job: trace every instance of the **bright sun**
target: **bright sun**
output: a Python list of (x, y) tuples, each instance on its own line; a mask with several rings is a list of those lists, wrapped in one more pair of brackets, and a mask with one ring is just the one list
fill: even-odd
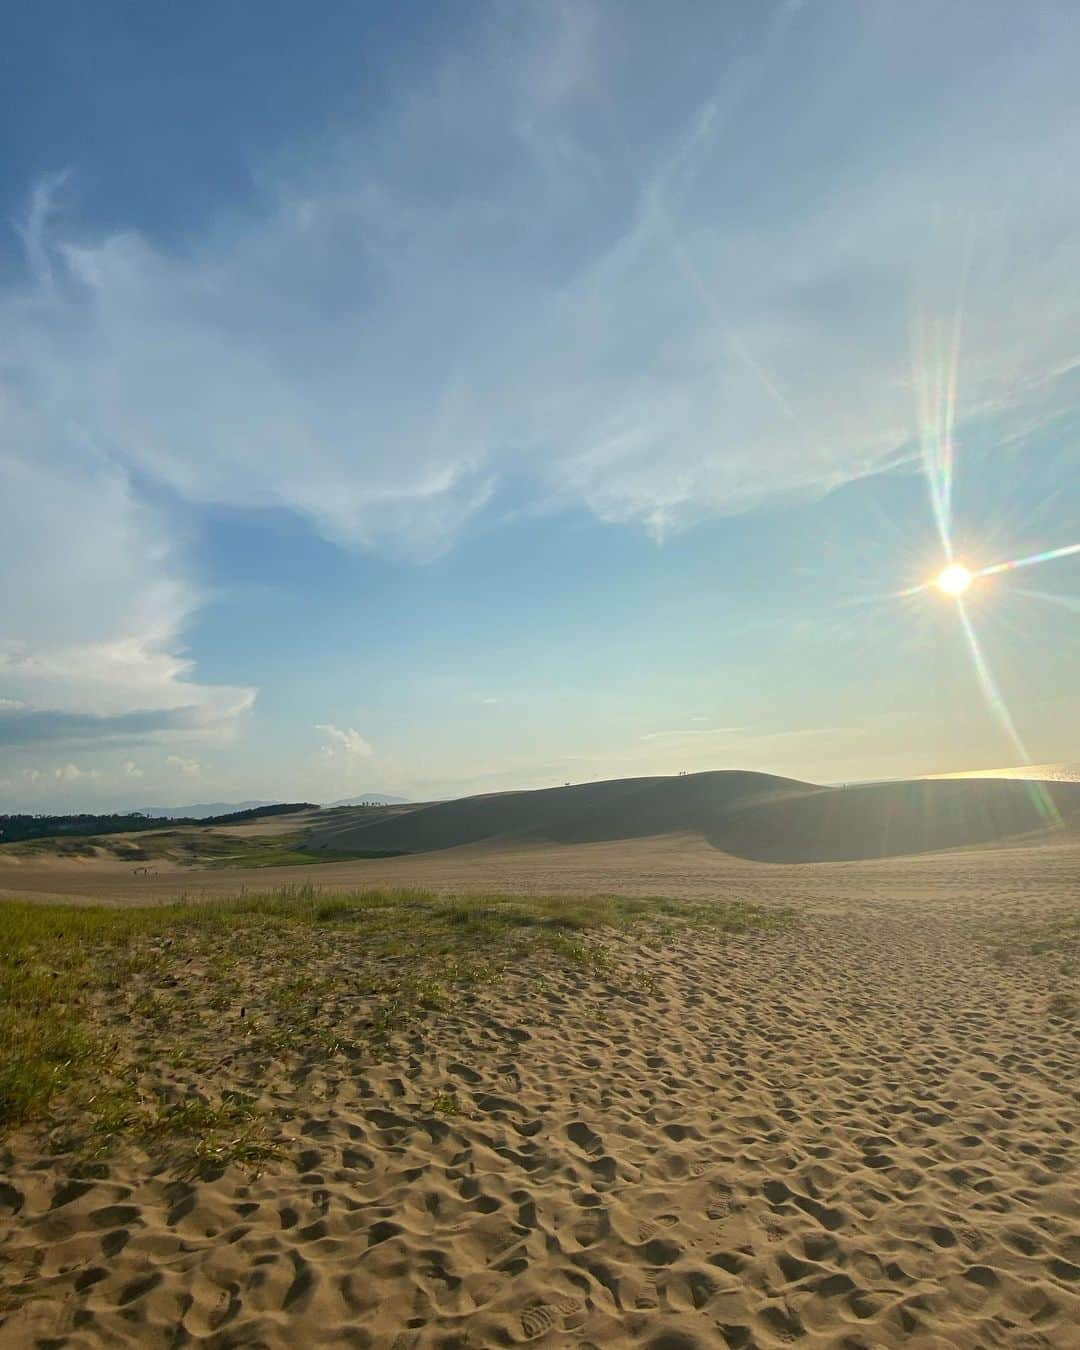
[(936, 580), (936, 585), (944, 594), (955, 597), (963, 595), (968, 589), (974, 579), (972, 572), (961, 564), (951, 564), (942, 571)]

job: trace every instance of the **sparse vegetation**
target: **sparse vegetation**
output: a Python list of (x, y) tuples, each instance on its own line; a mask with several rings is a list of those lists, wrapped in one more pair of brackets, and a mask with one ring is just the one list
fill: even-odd
[(1036, 959), (1043, 963), (1052, 962), (1059, 965), (1063, 974), (1074, 974), (1080, 965), (1080, 914), (1069, 914), (1042, 923), (1015, 926), (999, 930), (994, 936), (995, 956), (1002, 962)]
[(5, 843), (49, 838), (53, 839), (156, 830), (167, 824), (176, 824), (208, 826), (246, 823), (254, 820), (319, 808), (314, 803), (284, 803), (247, 809), (204, 818), (152, 816), (137, 812), (102, 814), (50, 815), (0, 814), (0, 842)]
[[(282, 1121), (271, 1108), (237, 1086), (265, 1081), (267, 1063), (277, 1060), (373, 1062), (394, 1054), (394, 1038), (432, 1017), (457, 1015), (511, 967), (539, 981), (560, 964), (612, 983), (618, 972), (608, 945), (618, 932), (636, 924), (655, 941), (693, 924), (733, 932), (785, 922), (780, 912), (743, 904), (698, 904), (603, 897), (447, 897), (419, 891), (374, 891), (327, 898), (310, 886), (213, 902), (136, 908), (74, 907), (13, 903), (0, 905), (0, 1128), (51, 1127), (57, 1149), (77, 1149), (87, 1166), (121, 1139), (156, 1153), (166, 1152), (177, 1171), (203, 1175), (232, 1161), (254, 1167), (283, 1153)], [(431, 1107), (438, 1115), (458, 1112), (457, 1098), (440, 1092)]]
[(1077, 986), (1077, 973), (1080, 969), (1080, 914), (1065, 915), (1043, 923), (1009, 928), (998, 933), (994, 945), (994, 956), (1001, 965), (1024, 963), (1038, 968), (1045, 982), (1051, 986), (1046, 1003), (1047, 1015), (1054, 1020), (1069, 1020), (1080, 1017), (1080, 993)]
[(309, 851), (304, 847), (307, 836), (303, 830), (263, 835), (246, 835), (201, 827), (189, 828), (158, 828), (133, 837), (123, 834), (79, 837), (30, 839), (0, 846), (0, 851), (21, 857), (103, 857), (139, 865), (161, 862), (204, 868), (256, 868), (399, 856), (399, 851)]

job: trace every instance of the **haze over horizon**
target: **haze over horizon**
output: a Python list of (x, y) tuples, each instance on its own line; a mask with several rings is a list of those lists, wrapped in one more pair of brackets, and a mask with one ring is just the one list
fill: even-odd
[[(601, 3), (385, 7), (331, 3), (308, 9), (197, 3), (168, 9), (46, 0), (12, 18), (3, 55), (0, 186), (0, 810), (105, 810), (149, 801), (336, 800), (369, 791), (416, 799), (627, 776), (737, 767), (830, 783), (1080, 761), (1080, 495), (1078, 464), (1080, 261), (1076, 10), (1067, 3), (809, 0), (635, 8)], [(951, 562), (979, 570), (1059, 551), (1037, 567), (993, 570), (956, 596), (919, 588)]]

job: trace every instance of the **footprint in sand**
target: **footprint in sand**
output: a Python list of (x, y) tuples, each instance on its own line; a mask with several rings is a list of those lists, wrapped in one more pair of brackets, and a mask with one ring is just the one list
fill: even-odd
[(590, 1155), (595, 1155), (603, 1152), (603, 1143), (601, 1137), (584, 1122), (578, 1121), (569, 1125), (566, 1130), (567, 1137), (584, 1152)]
[(720, 1221), (730, 1216), (738, 1208), (731, 1188), (721, 1184), (715, 1184), (711, 1187), (705, 1212), (708, 1219), (712, 1221)]
[(520, 1318), (523, 1337), (528, 1340), (534, 1340), (554, 1329), (571, 1330), (582, 1325), (584, 1321), (584, 1314), (582, 1306), (576, 1299), (555, 1299), (552, 1303), (536, 1303), (523, 1310)]
[(5, 1182), (0, 1182), (0, 1213), (7, 1217), (16, 1215), (23, 1209), (24, 1197), (21, 1191)]

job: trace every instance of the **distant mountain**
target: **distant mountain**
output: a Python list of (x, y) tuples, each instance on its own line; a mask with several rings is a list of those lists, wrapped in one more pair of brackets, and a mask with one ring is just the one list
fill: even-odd
[(325, 805), (329, 807), (336, 807), (353, 806), (369, 804), (376, 805), (397, 805), (408, 804), (408, 799), (379, 793), (368, 793), (335, 801)]
[(237, 802), (218, 802), (171, 806), (150, 806), (135, 808), (141, 815), (159, 818), (202, 818), (223, 815), (245, 810), (274, 805), (274, 801), (256, 800)]

